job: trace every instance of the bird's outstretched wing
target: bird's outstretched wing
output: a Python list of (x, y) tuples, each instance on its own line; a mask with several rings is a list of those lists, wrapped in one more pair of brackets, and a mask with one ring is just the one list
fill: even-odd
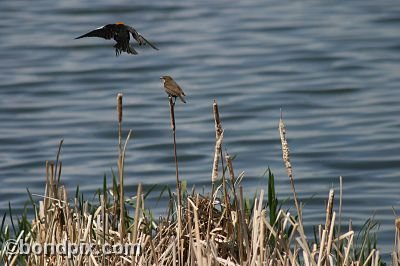
[(151, 47), (156, 50), (160, 50), (158, 48), (146, 39), (133, 28), (134, 27), (127, 26), (128, 30), (132, 35), (135, 40), (140, 44), (138, 45), (144, 45), (148, 44)]
[(111, 39), (114, 37), (113, 24), (108, 24), (104, 26), (87, 33), (80, 36), (74, 39), (78, 39), (86, 37), (98, 37), (106, 39)]

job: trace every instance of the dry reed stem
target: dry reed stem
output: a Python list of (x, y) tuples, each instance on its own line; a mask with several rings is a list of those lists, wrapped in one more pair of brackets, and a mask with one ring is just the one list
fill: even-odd
[(300, 208), (298, 203), (297, 196), (295, 189), (293, 174), (292, 167), (290, 160), (290, 155), (289, 148), (286, 136), (286, 127), (283, 120), (281, 112), (279, 123), (279, 129), (281, 141), (283, 158), (284, 163), (287, 170), (288, 176), (290, 180), (292, 190), (294, 197), (295, 206), (299, 216), (299, 220), (302, 221), (302, 217)]
[[(132, 239), (132, 243), (136, 243), (137, 241), (139, 221), (139, 213), (141, 212), (140, 203), (142, 191), (142, 185), (140, 182), (137, 189), (136, 199), (135, 212), (133, 230)], [(134, 266), (136, 263), (136, 259), (132, 254), (132, 259)]]
[[(217, 100), (214, 100), (213, 107), (213, 112), (215, 128), (216, 137), (216, 141), (217, 143), (223, 133), (222, 123), (220, 117), (218, 105), (216, 101)], [(222, 150), (222, 144), (221, 142), (221, 147), (219, 150), (219, 156), (218, 161), (220, 158), (221, 162), (221, 166), (223, 174), (222, 175), (222, 181), (224, 192), (223, 191), (225, 207), (230, 205), (228, 203), (229, 199), (228, 194), (226, 186), (225, 174), (225, 170), (223, 157)], [(212, 178), (212, 194), (214, 194), (214, 183), (215, 179)], [(229, 209), (225, 212), (227, 220), (229, 218), (229, 214), (230, 210)], [(217, 165), (217, 172), (218, 170), (218, 163)], [(214, 155), (214, 161), (215, 159), (215, 153)], [(218, 172), (215, 174), (218, 175)]]
[[(299, 206), (296, 192), (294, 182), (292, 167), (290, 160), (290, 155), (289, 148), (286, 136), (286, 127), (283, 120), (282, 115), (282, 111), (281, 113), (279, 123), (279, 129), (281, 141), (282, 149), (282, 155), (285, 166), (287, 170), (288, 176), (290, 180), (291, 188), (294, 196), (294, 200), (299, 219), (299, 232), (301, 237), (304, 244), (304, 247), (309, 255), (310, 256), (312, 255), (311, 254), (308, 247), (305, 235), (303, 225), (302, 214), (300, 206)], [(314, 260), (311, 260), (312, 263), (314, 263)]]
[[(324, 254), (322, 262), (322, 264), (324, 264), (324, 260), (329, 256), (330, 250), (332, 244), (330, 241), (332, 240), (333, 228), (331, 225), (333, 226), (334, 222), (334, 218), (332, 216), (333, 209), (334, 191), (333, 189), (330, 189), (326, 208), (326, 218), (324, 230), (325, 230), (328, 236), (328, 238), (326, 238), (326, 242), (321, 242), (321, 246), (326, 245), (327, 246), (326, 250), (326, 254)], [(322, 256), (321, 253), (320, 256)]]
[(243, 251), (243, 261), (247, 260), (247, 256), (244, 254), (250, 254), (250, 244), (248, 230), (247, 231), (248, 226), (245, 218), (244, 207), (243, 192), (243, 188), (241, 185), (239, 188), (239, 204), (238, 213), (240, 224), (240, 229), (241, 239), (244, 243)]
[(333, 240), (334, 226), (336, 218), (336, 212), (333, 212), (332, 219), (329, 230), (329, 234), (327, 244), (327, 249), (326, 247), (327, 252), (326, 256), (330, 256), (331, 250), (331, 248), (333, 244)]
[(338, 231), (338, 235), (342, 234), (341, 233), (341, 225), (342, 209), (342, 197), (343, 193), (342, 195), (343, 189), (342, 190), (343, 186), (342, 188), (343, 185), (342, 180), (342, 176), (340, 176), (339, 179), (339, 214)]
[[(398, 216), (395, 221), (395, 235), (393, 251), (392, 256), (392, 261), (398, 263), (400, 262), (400, 219)], [(399, 265), (397, 264), (392, 264), (395, 265)]]
[[(212, 185), (211, 196), (212, 200), (210, 201), (209, 210), (209, 214), (207, 232), (207, 236), (211, 235), (210, 234), (211, 222), (213, 219), (213, 211), (212, 213), (214, 199), (215, 195), (215, 182), (218, 178), (218, 174), (219, 158), (222, 157), (222, 151), (223, 131), (217, 104), (215, 100), (214, 99), (213, 108), (213, 112), (215, 124), (216, 140), (214, 155), (213, 165), (212, 170)], [(207, 243), (209, 240), (209, 238), (207, 238)]]

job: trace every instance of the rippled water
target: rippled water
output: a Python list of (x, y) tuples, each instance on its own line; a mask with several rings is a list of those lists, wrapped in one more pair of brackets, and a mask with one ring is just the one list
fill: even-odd
[[(101, 186), (104, 173), (110, 178), (111, 168), (115, 169), (117, 152), (115, 97), (118, 92), (124, 92), (124, 126), (134, 130), (127, 157), (126, 192), (133, 193), (138, 182), (147, 184), (173, 185), (175, 179), (167, 101), (158, 76), (169, 74), (182, 86), (188, 96), (186, 105), (178, 104), (176, 109), (181, 177), (199, 188), (209, 185), (214, 141), (212, 106), (213, 98), (218, 100), (225, 130), (224, 149), (237, 156), (234, 165), (236, 172), (245, 171), (244, 185), (249, 196), (267, 184), (262, 176), (268, 165), (276, 173), (278, 197), (284, 199), (290, 195), (290, 187), (282, 162), (277, 124), (281, 107), (287, 126), (297, 190), (302, 200), (307, 201), (305, 223), (323, 223), (325, 200), (330, 187), (338, 188), (338, 177), (342, 174), (344, 185), (344, 220), (352, 218), (357, 227), (374, 213), (381, 224), (379, 242), (385, 253), (390, 251), (394, 233), (392, 206), (399, 207), (400, 127), (400, 92), (398, 88), (400, 65), (400, 6), (398, 1), (251, 1), (240, 3), (229, 1), (178, 2), (152, 1), (143, 4), (121, 1), (116, 5), (104, 0), (95, 2), (61, 1), (0, 1), (0, 8), (0, 125), (0, 208), (4, 213), (9, 200), (16, 209), (21, 210), (27, 198), (26, 186), (34, 193), (43, 193), (45, 160), (54, 160), (59, 140), (65, 140), (62, 154), (64, 182), (72, 193), (78, 184), (88, 198)], [(74, 40), (78, 36), (102, 25), (122, 21), (134, 26), (146, 37), (159, 47), (160, 51), (140, 48), (138, 57), (125, 54), (115, 58), (113, 42), (95, 38)], [(152, 196), (154, 203), (159, 195), (156, 191)], [(166, 204), (158, 203), (159, 210), (163, 210)]]

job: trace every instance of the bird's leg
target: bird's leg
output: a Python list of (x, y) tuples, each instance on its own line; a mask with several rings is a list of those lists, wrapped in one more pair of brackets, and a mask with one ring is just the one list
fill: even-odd
[[(116, 56), (118, 56), (122, 53), (121, 50), (116, 47), (115, 50)], [(114, 47), (115, 47), (115, 46), (114, 45)]]
[(175, 95), (173, 105), (175, 105), (177, 98)]

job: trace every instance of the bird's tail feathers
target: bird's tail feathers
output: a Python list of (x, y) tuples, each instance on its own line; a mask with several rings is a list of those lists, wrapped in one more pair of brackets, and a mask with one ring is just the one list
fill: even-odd
[(182, 102), (185, 103), (186, 103), (186, 101), (183, 95), (180, 95), (179, 97)]
[(127, 49), (127, 53), (129, 54), (133, 54), (136, 55), (139, 53), (130, 45), (128, 45)]
[(159, 49), (145, 38), (137, 32), (135, 31), (131, 31), (131, 33), (133, 37), (138, 43), (140, 46), (148, 44), (150, 47), (156, 50), (160, 50)]
[(136, 50), (128, 43), (129, 44), (127, 44), (118, 43), (114, 45), (114, 47), (116, 50), (116, 56), (117, 56), (123, 52), (127, 52), (129, 54), (134, 54), (134, 55), (138, 54)]
[(150, 47), (156, 50), (160, 50), (159, 49), (146, 39), (142, 36), (140, 34), (140, 38), (141, 40), (140, 45), (144, 44), (142, 45), (144, 45), (148, 44)]

